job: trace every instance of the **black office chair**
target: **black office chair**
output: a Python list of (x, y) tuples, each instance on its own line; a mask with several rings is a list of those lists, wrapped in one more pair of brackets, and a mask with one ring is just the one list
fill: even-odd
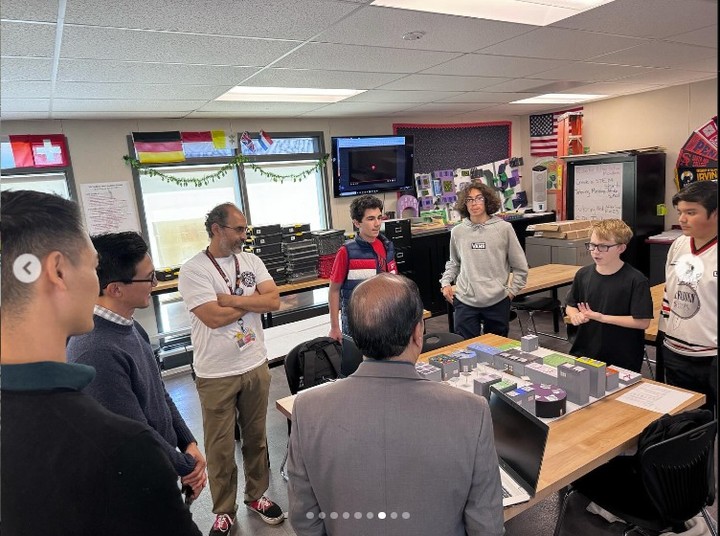
[(423, 335), (423, 342), (422, 353), (427, 352), (452, 344), (461, 342), (465, 340), (461, 335), (449, 332), (438, 332), (436, 333), (427, 333)]
[(523, 297), (514, 299), (511, 303), (511, 313), (514, 311), (517, 315), (522, 335), (526, 334), (519, 312), (522, 311), (527, 312), (529, 321), (533, 329), (528, 328), (527, 332), (537, 335), (541, 335), (567, 341), (569, 338), (549, 333), (537, 331), (534, 315), (539, 312), (545, 312), (556, 313), (561, 319), (563, 315), (562, 308), (559, 300), (548, 297), (532, 296), (527, 298)]
[(347, 377), (355, 372), (363, 360), (363, 354), (357, 347), (351, 337), (343, 335), (342, 348), (341, 373), (341, 377)]
[[(706, 510), (706, 506), (713, 504), (715, 495), (713, 460), (715, 436), (717, 432), (717, 421), (713, 420), (700, 425), (691, 422), (691, 429), (673, 437), (656, 442), (640, 450), (636, 456), (619, 456), (572, 484), (563, 499), (554, 535), (559, 536), (569, 495), (578, 491), (602, 508), (628, 523), (624, 535), (645, 529), (658, 532), (669, 528), (676, 533), (686, 532), (685, 522), (701, 512), (713, 536), (717, 536), (717, 528)], [(665, 418), (671, 425), (679, 419), (686, 418), (683, 414)], [(700, 409), (706, 416), (704, 420), (712, 419), (712, 413)]]

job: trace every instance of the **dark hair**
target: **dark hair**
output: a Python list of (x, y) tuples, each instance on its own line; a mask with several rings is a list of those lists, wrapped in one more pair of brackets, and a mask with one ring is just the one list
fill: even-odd
[(148, 251), (148, 247), (144, 240), (137, 232), (110, 233), (92, 236), (92, 242), (99, 255), (99, 261), (97, 272), (100, 285), (100, 295), (102, 296), (107, 285), (112, 282), (128, 282), (135, 277), (137, 265), (144, 259)]
[(672, 198), (672, 203), (675, 208), (680, 201), (700, 203), (706, 209), (708, 219), (717, 209), (718, 186), (716, 181), (700, 181), (691, 183), (676, 193)]
[(488, 215), (496, 213), (500, 208), (500, 202), (497, 190), (493, 187), (487, 185), (477, 180), (470, 183), (459, 192), (455, 206), (455, 210), (459, 212), (463, 218), (469, 218), (470, 215), (466, 205), (466, 201), (469, 195), (471, 189), (479, 189), (485, 201), (485, 210)]
[(17, 190), (19, 191), (2, 191), (0, 199), (0, 234), (2, 241), (2, 271), (1, 277), (2, 311), (11, 306), (14, 313), (21, 312), (30, 297), (30, 285), (21, 282), (14, 276), (13, 267), (15, 261), (21, 254), (31, 254), (42, 261), (51, 252), (60, 251), (74, 266), (79, 259), (81, 252), (87, 248), (87, 234), (84, 229), (78, 204), (56, 195), (32, 191)]
[(371, 195), (363, 195), (353, 200), (350, 206), (350, 215), (352, 220), (358, 221), (362, 221), (363, 218), (367, 209), (383, 209), (383, 202), (378, 198)]
[(229, 209), (233, 208), (237, 209), (235, 204), (228, 202), (219, 205), (215, 207), (206, 214), (205, 227), (208, 234), (209, 238), (213, 239), (212, 228), (213, 223), (222, 226), (227, 225), (228, 213)]
[(355, 344), (365, 356), (375, 359), (385, 359), (400, 355), (408, 345), (414, 329), (422, 319), (423, 304), (416, 284), (405, 276), (388, 273), (381, 273), (359, 284), (352, 293), (348, 308), (348, 322)]

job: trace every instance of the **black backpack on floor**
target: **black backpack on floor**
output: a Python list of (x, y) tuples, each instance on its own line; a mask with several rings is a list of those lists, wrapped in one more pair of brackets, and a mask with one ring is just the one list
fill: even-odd
[(334, 339), (329, 337), (318, 337), (309, 341), (302, 343), (291, 350), (285, 357), (285, 369), (289, 387), (292, 394), (316, 385), (337, 379), (340, 375), (342, 352), (342, 345)]

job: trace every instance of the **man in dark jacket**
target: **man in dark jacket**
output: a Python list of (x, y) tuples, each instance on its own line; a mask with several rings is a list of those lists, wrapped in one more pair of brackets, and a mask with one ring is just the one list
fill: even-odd
[(93, 380), (94, 368), (66, 363), (65, 346), (67, 338), (93, 329), (93, 308), (99, 289), (96, 271), (97, 254), (82, 226), (78, 205), (53, 195), (27, 191), (5, 191), (1, 193), (2, 277), (2, 296), (0, 344), (2, 391), (0, 442), (2, 463), (0, 511), (3, 532), (14, 536), (47, 535), (93, 536), (98, 535), (200, 535), (187, 507), (183, 503), (176, 481), (176, 474), (164, 451), (145, 425), (111, 413), (80, 391)]

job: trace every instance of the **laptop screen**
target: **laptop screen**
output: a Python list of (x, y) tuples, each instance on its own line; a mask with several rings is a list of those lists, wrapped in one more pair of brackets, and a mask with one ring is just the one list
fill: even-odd
[(518, 404), (493, 391), (490, 398), (490, 406), (493, 423), (495, 445), (498, 456), (531, 488), (532, 492), (536, 490), (545, 449), (549, 428), (546, 424), (522, 408)]

